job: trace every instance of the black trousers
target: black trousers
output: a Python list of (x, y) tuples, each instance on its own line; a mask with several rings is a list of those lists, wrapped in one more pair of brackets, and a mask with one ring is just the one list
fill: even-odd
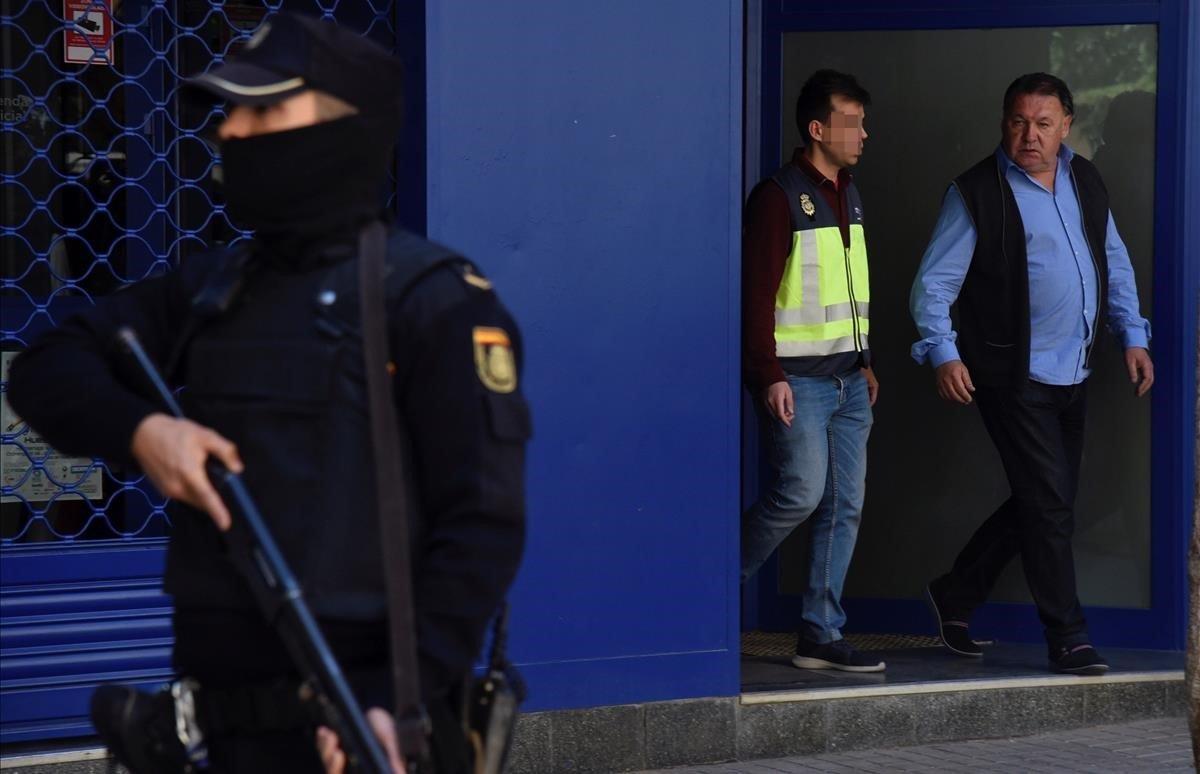
[[(176, 673), (197, 679), (202, 689), (226, 692), (253, 685), (273, 684), (299, 679), (281, 640), (256, 611), (177, 607), (173, 620), (175, 639), (173, 658)], [(236, 716), (266, 714), (267, 723), (249, 722), (236, 729), (209, 730), (207, 742), (212, 771), (222, 774), (259, 774), (263, 772), (287, 772), (291, 774), (318, 774), (324, 772), (315, 745), (315, 725), (302, 722), (288, 728), (277, 728), (278, 723), (291, 723), (294, 715), (281, 708), (260, 714), (260, 707), (230, 708), (237, 709)], [(385, 622), (361, 622), (321, 619), (320, 626), (361, 706), (391, 706), (391, 683)], [(472, 770), (472, 755), (461, 727), (467, 683), (453, 685), (443, 694), (424, 698), (433, 728), (431, 747), (437, 774), (465, 774)]]
[(975, 396), (983, 421), (999, 453), (1010, 485), (1011, 497), (980, 526), (958, 556), (950, 573), (934, 583), (943, 602), (946, 616), (966, 621), (974, 610), (985, 602), (999, 575), (1016, 555), (1020, 555), (1025, 576), (1051, 649), (1088, 642), (1086, 624), (1078, 598), (1073, 553), (1074, 510), (1083, 445), (1086, 404), (1086, 382), (1072, 386), (1051, 386), (1028, 380), (1020, 388), (978, 387)]

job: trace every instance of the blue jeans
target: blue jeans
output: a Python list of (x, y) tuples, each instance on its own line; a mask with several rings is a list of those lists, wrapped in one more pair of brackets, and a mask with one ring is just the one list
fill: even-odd
[(742, 582), (752, 576), (786, 537), (799, 525), (811, 518), (810, 562), (807, 587), (802, 597), (801, 636), (816, 643), (828, 643), (840, 639), (846, 616), (840, 603), (844, 582), (856, 541), (865, 493), (866, 447), (873, 419), (865, 376), (859, 370), (848, 376), (787, 377), (794, 396), (795, 414), (790, 428), (769, 414), (763, 417), (764, 441), (774, 479), (770, 487), (743, 516), (741, 535)]

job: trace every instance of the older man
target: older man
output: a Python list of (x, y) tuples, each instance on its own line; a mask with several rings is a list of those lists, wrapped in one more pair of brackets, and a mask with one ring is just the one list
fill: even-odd
[[(969, 617), (985, 600), (1001, 572), (1018, 553), (1046, 635), (1051, 669), (1064, 673), (1101, 674), (1109, 667), (1090, 643), (1077, 593), (1071, 541), (1083, 437), (1088, 369), (1105, 320), (1124, 350), (1129, 377), (1141, 398), (1153, 384), (1153, 367), (1148, 351), (1149, 323), (1140, 316), (1132, 266), (1109, 210), (1109, 195), (1095, 167), (1065, 145), (1075, 109), (1068, 86), (1054, 75), (1035, 73), (1016, 78), (1004, 95), (1000, 148), (953, 181), (911, 292), (910, 308), (922, 339), (911, 349), (915, 360), (935, 367), (938, 394), (959, 405), (977, 402), (986, 427), (1000, 455), (1012, 495), (974, 534), (948, 573), (931, 582), (926, 591), (945, 645), (962, 656), (980, 656), (983, 652), (968, 634)], [(957, 335), (949, 311), (957, 300), (959, 319)]]

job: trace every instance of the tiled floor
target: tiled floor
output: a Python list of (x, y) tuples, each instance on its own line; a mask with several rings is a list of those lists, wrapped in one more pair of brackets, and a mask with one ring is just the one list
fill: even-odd
[(1193, 771), (1190, 740), (1184, 719), (1168, 718), (1141, 721), (1018, 738), (958, 742), (735, 763), (665, 770), (659, 772), (706, 774), (796, 774), (812, 772), (888, 772), (1094, 772), (1104, 774), (1147, 772), (1170, 774)]

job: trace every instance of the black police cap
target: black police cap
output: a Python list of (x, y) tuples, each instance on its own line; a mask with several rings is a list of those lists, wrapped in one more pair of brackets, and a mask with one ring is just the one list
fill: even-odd
[(345, 101), (362, 112), (398, 112), (402, 103), (402, 69), (400, 61), (383, 47), (353, 31), (330, 22), (294, 13), (280, 13), (267, 17), (243, 49), (218, 66), (188, 80), (188, 84), (234, 104), (251, 105), (271, 105), (308, 89), (321, 91)]

